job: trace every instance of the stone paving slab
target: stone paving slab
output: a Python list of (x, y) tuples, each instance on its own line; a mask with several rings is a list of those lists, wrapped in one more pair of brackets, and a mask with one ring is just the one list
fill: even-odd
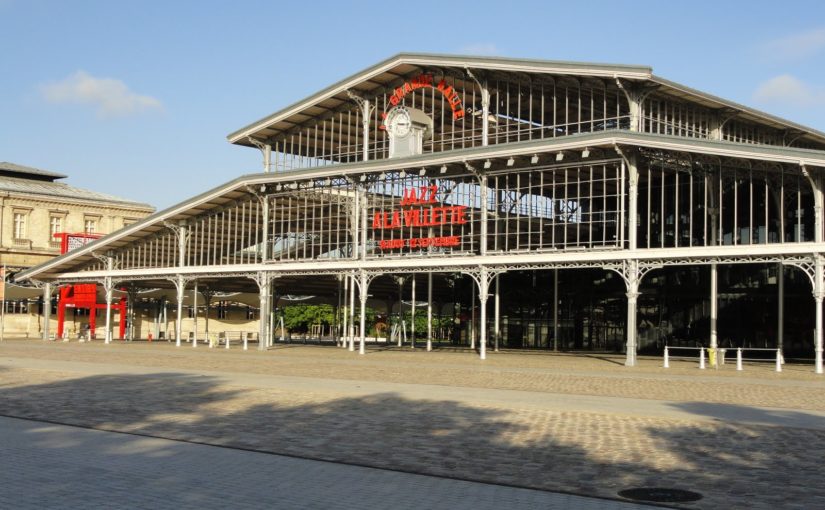
[[(215, 371), (176, 370), (177, 375), (208, 376), (221, 385), (262, 388), (274, 388), (289, 392), (307, 392), (355, 398), (364, 398), (377, 393), (392, 394), (409, 400), (438, 399), (450, 402), (495, 406), (501, 408), (534, 408), (599, 413), (620, 413), (624, 415), (640, 417), (656, 417), (689, 421), (719, 421), (755, 425), (768, 425), (825, 430), (825, 411), (808, 410), (800, 412), (784, 408), (721, 405), (714, 403), (699, 403), (616, 397), (611, 397), (483, 388), (455, 387), (439, 385), (399, 383), (380, 381), (314, 378), (265, 374), (244, 374)], [(16, 358), (0, 361), (0, 367), (48, 370), (69, 370), (87, 375), (110, 375), (123, 373), (156, 375), (157, 369), (114, 363), (109, 364)]]
[(244, 509), (381, 509), (414, 510), (423, 509), (478, 510), (529, 510), (539, 508), (582, 510), (645, 510), (653, 507), (624, 502), (448, 479), (302, 459), (153, 438), (143, 437), (0, 417), (0, 507), (22, 510), (50, 508), (215, 509), (223, 508)]
[(671, 369), (661, 368), (661, 358), (640, 358), (638, 367), (630, 369), (623, 366), (623, 357), (616, 355), (553, 355), (545, 352), (493, 353), (482, 363), (474, 352), (426, 352), (422, 349), (372, 349), (363, 357), (340, 348), (303, 346), (278, 346), (263, 357), (257, 349), (249, 351), (184, 347), (176, 348), (170, 343), (115, 343), (108, 346), (98, 342), (84, 344), (17, 340), (0, 343), (0, 359), (4, 356), (61, 360), (69, 357), (76, 361), (108, 363), (114, 358), (138, 366), (283, 375), (471, 387), (675, 401), (703, 402), (825, 411), (825, 377), (813, 373), (813, 368), (807, 365), (788, 364), (782, 373), (775, 373), (770, 362), (746, 366), (746, 372), (738, 372), (730, 364), (718, 370), (697, 370), (698, 364), (674, 362)]
[[(0, 414), (223, 445), (456, 478), (616, 498), (618, 490), (643, 486), (683, 488), (704, 494), (704, 499), (683, 508), (825, 508), (825, 493), (819, 478), (825, 431), (788, 424), (769, 426), (759, 424), (766, 407), (779, 400), (786, 413), (813, 420), (822, 408), (823, 379), (787, 370), (778, 377), (765, 374), (765, 383), (753, 375), (697, 375), (686, 384), (685, 379), (698, 371), (661, 373), (651, 366), (636, 372), (606, 360), (527, 356), (522, 367), (516, 355), (502, 355), (489, 364), (459, 353), (420, 353), (374, 352), (362, 357), (334, 348), (293, 348), (262, 352), (223, 351), (136, 344), (115, 346), (10, 342), (0, 350)], [(731, 416), (717, 420), (674, 418), (666, 414), (640, 415), (622, 407), (628, 402), (617, 398), (615, 408), (596, 411), (525, 402), (456, 398), (461, 392), (405, 394), (374, 389), (363, 394), (348, 393), (341, 380), (370, 385), (370, 381), (411, 384), (426, 388), (454, 386), (506, 392), (526, 388), (538, 395), (599, 395), (616, 398), (619, 389), (634, 389), (629, 396), (674, 395), (670, 401), (698, 417), (725, 410)], [(249, 375), (303, 377), (309, 382), (306, 387), (255, 384)], [(52, 367), (24, 368), (23, 360), (52, 360)], [(76, 363), (117, 364), (117, 374)], [(735, 417), (749, 415), (743, 423)]]

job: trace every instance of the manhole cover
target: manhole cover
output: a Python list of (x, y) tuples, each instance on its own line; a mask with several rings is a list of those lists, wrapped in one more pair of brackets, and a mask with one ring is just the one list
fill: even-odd
[(687, 490), (667, 488), (633, 488), (618, 492), (619, 496), (629, 499), (640, 501), (661, 502), (668, 503), (697, 501), (702, 498), (701, 494)]

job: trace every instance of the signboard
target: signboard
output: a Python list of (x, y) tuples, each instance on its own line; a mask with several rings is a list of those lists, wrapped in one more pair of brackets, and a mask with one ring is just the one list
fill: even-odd
[(64, 254), (77, 248), (79, 248), (101, 237), (101, 234), (73, 233), (56, 233), (52, 236), (60, 240), (61, 244), (61, 254)]
[[(465, 225), (470, 221), (468, 217), (468, 207), (463, 205), (446, 205), (438, 201), (438, 186), (431, 185), (404, 189), (398, 208), (373, 212), (372, 229), (374, 233), (406, 229), (410, 232), (417, 228), (421, 228)], [(383, 251), (407, 248), (412, 249), (423, 249), (433, 247), (455, 247), (460, 245), (460, 236), (456, 235), (444, 236), (428, 236), (422, 237), (410, 235), (406, 237), (379, 240), (378, 245), (379, 249)]]

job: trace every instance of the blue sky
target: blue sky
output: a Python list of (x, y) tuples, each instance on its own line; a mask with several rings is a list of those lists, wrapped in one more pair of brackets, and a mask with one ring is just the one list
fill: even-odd
[(432, 52), (650, 65), (659, 76), (825, 131), (825, 3), (796, 1), (587, 2), (423, 1), (398, 2), (148, 1), (144, 2), (0, 0), (0, 20), (4, 28), (0, 56), (0, 160), (69, 174), (67, 183), (146, 202), (162, 209), (243, 174), (261, 171), (259, 151), (230, 145), (225, 135), (398, 52)]

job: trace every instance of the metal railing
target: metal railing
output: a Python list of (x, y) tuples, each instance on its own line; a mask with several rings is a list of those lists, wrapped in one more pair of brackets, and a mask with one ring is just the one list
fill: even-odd
[[(719, 366), (725, 364), (727, 352), (736, 350), (736, 371), (743, 371), (743, 361), (755, 362), (766, 361), (773, 361), (775, 364), (775, 372), (782, 372), (782, 367), (784, 360), (780, 349), (776, 348), (717, 348), (713, 349), (702, 346), (698, 347), (666, 346), (664, 347), (663, 362), (663, 368), (670, 368), (670, 359), (693, 360), (695, 356), (670, 356), (670, 350), (698, 351), (698, 355), (699, 369), (706, 369), (706, 352), (711, 366), (718, 369)], [(743, 358), (743, 351), (762, 351), (775, 352), (775, 356), (768, 358)]]

